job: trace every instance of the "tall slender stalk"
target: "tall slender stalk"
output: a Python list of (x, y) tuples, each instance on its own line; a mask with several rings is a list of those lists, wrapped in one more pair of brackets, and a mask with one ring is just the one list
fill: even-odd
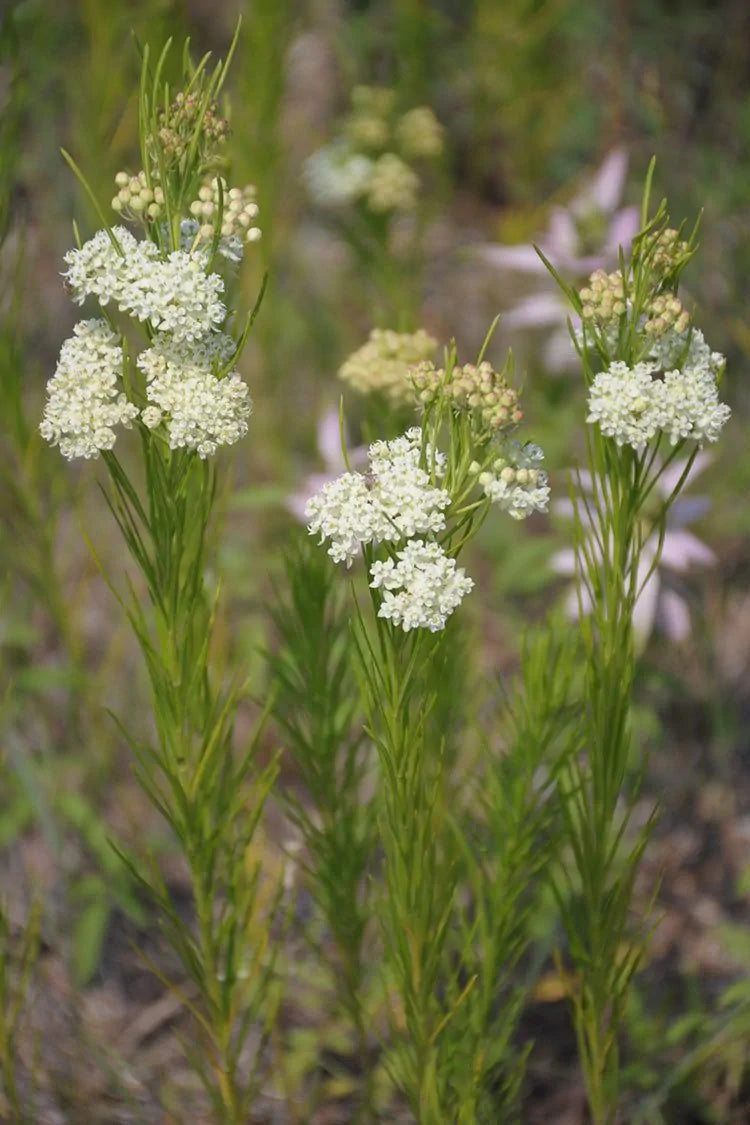
[[(585, 662), (583, 723), (585, 750), (560, 777), (568, 854), (559, 876), (559, 897), (575, 971), (569, 983), (580, 1058), (591, 1114), (596, 1125), (606, 1125), (616, 1119), (619, 1094), (619, 1039), (629, 987), (643, 957), (647, 908), (636, 918), (633, 887), (655, 817), (633, 832), (631, 822), (644, 763), (641, 758), (628, 778), (633, 756), (630, 719), (636, 658), (632, 625), (636, 604), (660, 559), (669, 508), (688, 476), (700, 444), (716, 440), (730, 412), (718, 399), (717, 386), (723, 372), (723, 357), (711, 352), (676, 296), (680, 273), (694, 253), (695, 230), (689, 241), (667, 226), (665, 203), (648, 219), (652, 166), (647, 179), (642, 212), (643, 226), (627, 262), (621, 251), (619, 271), (606, 275), (600, 270), (578, 295), (551, 268), (583, 322), (577, 342), (589, 399), (586, 476), (580, 475), (573, 491), (578, 600)], [(686, 447), (688, 453), (675, 488), (664, 498), (654, 522), (648, 501), (665, 471)], [(654, 557), (643, 555), (646, 535), (657, 539)]]
[[(256, 235), (246, 229), (258, 210), (246, 189), (233, 192), (217, 174), (227, 128), (216, 103), (226, 77), (228, 61), (210, 68), (208, 55), (195, 65), (183, 52), (183, 89), (175, 93), (164, 77), (169, 43), (154, 63), (145, 47), (138, 114), (144, 167), (136, 176), (118, 173), (113, 210), (142, 229), (140, 241), (122, 226), (112, 227), (73, 158), (64, 154), (94, 204), (105, 228), (68, 256), (70, 285), (78, 298), (97, 296), (104, 317), (81, 322), (64, 346), (49, 391), (41, 433), (69, 458), (102, 456), (110, 479), (104, 494), (135, 569), (123, 594), (115, 591), (141, 650), (150, 684), (153, 735), (120, 725), (134, 752), (136, 779), (169, 825), (187, 866), (194, 916), (184, 918), (153, 859), (126, 861), (157, 908), (163, 933), (178, 956), (188, 984), (162, 978), (183, 1000), (194, 1021), (197, 1040), (188, 1050), (220, 1122), (245, 1123), (256, 1094), (264, 1046), (276, 1014), (271, 992), (277, 945), (271, 942), (282, 886), (269, 885), (253, 852), (255, 834), (276, 772), (275, 762), (262, 766), (255, 762), (265, 715), (243, 748), (234, 744), (235, 715), (244, 691), (240, 674), (228, 675), (213, 629), (221, 588), (211, 591), (206, 577), (219, 472), (212, 455), (245, 434), (250, 407), (248, 390), (234, 367), (258, 307), (235, 339), (226, 305), (217, 298), (228, 288), (219, 270), (222, 257), (236, 262)], [(139, 464), (115, 454), (116, 426), (137, 427)], [(125, 338), (118, 313), (136, 320), (147, 347), (131, 356), (136, 324)]]

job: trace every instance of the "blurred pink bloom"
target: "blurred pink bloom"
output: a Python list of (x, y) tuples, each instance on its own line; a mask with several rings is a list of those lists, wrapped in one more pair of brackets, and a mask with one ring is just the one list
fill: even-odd
[[(550, 208), (548, 227), (536, 242), (553, 265), (569, 280), (582, 283), (597, 268), (613, 268), (617, 263), (620, 245), (627, 252), (640, 223), (638, 207), (619, 207), (626, 181), (628, 158), (624, 149), (616, 148), (608, 155), (595, 175), (581, 189), (566, 207), (555, 205)], [(524, 298), (504, 316), (505, 325), (519, 329), (540, 328), (554, 330), (543, 352), (545, 362), (552, 371), (577, 367), (577, 358), (570, 343), (567, 326), (570, 309), (532, 245), (498, 246), (481, 247), (480, 254), (484, 261), (500, 268), (538, 277), (549, 283), (542, 291)]]
[[(331, 408), (320, 418), (317, 429), (317, 448), (326, 471), (311, 474), (305, 478), (298, 490), (287, 498), (286, 506), (300, 522), (306, 522), (305, 509), (308, 500), (329, 482), (347, 471), (341, 446), (341, 438), (339, 414), (338, 410)], [(353, 469), (365, 463), (366, 452), (363, 446), (348, 450), (349, 463)]]
[[(682, 596), (666, 584), (664, 571), (682, 575), (693, 565), (712, 566), (717, 560), (714, 552), (689, 531), (684, 530), (685, 525), (702, 516), (711, 505), (707, 497), (688, 497), (681, 494), (670, 507), (667, 517), (667, 528), (658, 565), (646, 580), (658, 549), (658, 532), (654, 531), (644, 544), (639, 562), (638, 585), (641, 590), (634, 609), (633, 625), (637, 640), (643, 647), (655, 626), (666, 634), (671, 641), (678, 643), (684, 641), (690, 633), (691, 625), (688, 607)], [(673, 463), (663, 474), (656, 487), (663, 499), (668, 498), (686, 466), (685, 460)], [(573, 576), (576, 571), (575, 553), (571, 548), (553, 554), (550, 564), (557, 573)], [(699, 453), (683, 486), (687, 487), (710, 464), (711, 456), (706, 453)], [(566, 610), (571, 618), (578, 616), (578, 596), (573, 588), (566, 598)], [(560, 500), (555, 503), (555, 511), (572, 517), (572, 501)], [(590, 611), (590, 601), (587, 591), (581, 590), (583, 610)], [(590, 492), (590, 476), (581, 472), (581, 486)]]

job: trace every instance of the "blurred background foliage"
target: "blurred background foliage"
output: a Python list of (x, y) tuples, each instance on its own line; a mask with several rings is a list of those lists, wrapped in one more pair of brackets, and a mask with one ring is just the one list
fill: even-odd
[[(571, 213), (609, 154), (621, 149), (630, 162), (619, 205), (636, 203), (649, 157), (657, 154), (656, 195), (667, 195), (676, 224), (703, 211), (700, 257), (687, 276), (687, 296), (710, 343), (729, 358), (725, 394), (736, 415), (701, 482), (713, 501), (697, 527), (718, 558), (714, 568), (676, 579), (692, 614), (692, 634), (677, 647), (655, 631), (642, 650), (636, 732), (651, 754), (647, 789), (664, 807), (646, 877), (662, 877), (660, 926), (632, 1006), (627, 1078), (634, 1122), (745, 1122), (750, 1098), (747, 1072), (750, 881), (750, 555), (750, 451), (743, 435), (750, 411), (747, 285), (750, 268), (750, 5), (741, 0), (316, 0), (12, 0), (0, 13), (0, 665), (3, 677), (0, 837), (4, 930), (17, 937), (43, 903), (40, 989), (27, 1040), (6, 1036), (29, 1083), (21, 1097), (41, 1121), (165, 1120), (192, 1120), (190, 1076), (177, 1069), (170, 1003), (134, 955), (129, 942), (156, 949), (159, 938), (110, 844), (149, 839), (177, 887), (182, 876), (167, 839), (132, 784), (126, 750), (105, 710), (137, 712), (145, 684), (81, 528), (113, 567), (119, 562), (91, 464), (67, 466), (36, 435), (46, 381), (76, 316), (60, 279), (62, 254), (72, 243), (71, 216), (87, 237), (97, 220), (59, 157), (68, 148), (106, 205), (118, 169), (138, 170), (135, 106), (140, 45), (190, 35), (195, 54), (226, 51), (238, 14), (244, 20), (229, 89), (232, 180), (257, 184), (263, 239), (238, 278), (247, 304), (268, 270), (269, 288), (244, 361), (255, 404), (250, 436), (235, 450), (223, 513), (221, 559), (228, 595), (222, 642), (247, 666), (255, 697), (264, 695), (263, 648), (276, 643), (266, 600), (280, 569), (280, 546), (301, 531), (285, 503), (309, 473), (325, 468), (317, 445), (318, 421), (340, 401), (336, 369), (375, 324), (388, 327), (388, 311), (411, 305), (422, 325), (472, 359), (496, 313), (508, 313), (489, 351), (498, 362), (509, 341), (518, 352), (532, 434), (545, 449), (558, 495), (581, 444), (584, 399), (574, 376), (550, 364), (544, 325), (513, 326), (512, 308), (535, 291), (535, 279), (491, 265), (486, 249), (542, 239), (556, 208)], [(429, 104), (445, 128), (445, 154), (420, 203), (418, 270), (399, 270), (399, 230), (392, 245), (394, 270), (376, 278), (336, 218), (313, 204), (305, 187), (304, 161), (336, 133), (354, 85), (390, 85), (401, 108)], [(563, 587), (547, 563), (566, 535), (554, 517), (522, 529), (487, 525), (472, 570), (482, 578), (473, 611), (473, 676), (483, 681), (514, 670), (523, 625), (560, 601)], [(336, 1035), (312, 976), (285, 1005), (282, 1031), (291, 1052), (258, 1121), (346, 1121), (346, 1086), (319, 1045), (336, 1055)], [(543, 1045), (530, 1068), (523, 1120), (583, 1122), (570, 1030), (551, 963), (522, 1028)], [(280, 810), (268, 824), (269, 868), (284, 866), (286, 824)], [(579, 224), (580, 250), (603, 234), (592, 212)], [(323, 1091), (314, 1119), (301, 1107), (312, 1076)], [(549, 903), (534, 920), (541, 950), (549, 947)], [(345, 406), (358, 439), (359, 405), (349, 398)], [(288, 761), (281, 783), (297, 784)]]

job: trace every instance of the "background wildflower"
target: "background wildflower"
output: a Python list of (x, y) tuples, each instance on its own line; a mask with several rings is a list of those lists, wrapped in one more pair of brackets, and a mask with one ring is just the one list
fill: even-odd
[[(639, 227), (639, 216), (637, 207), (620, 206), (625, 187), (628, 163), (627, 153), (622, 147), (611, 151), (592, 178), (583, 185), (567, 206), (553, 205), (549, 210), (549, 226), (536, 242), (552, 265), (565, 276), (582, 281), (596, 270), (605, 270), (616, 264), (620, 245), (626, 253)], [(480, 247), (481, 260), (503, 271), (514, 271), (540, 279), (541, 289), (522, 299), (504, 314), (504, 325), (514, 330), (545, 329), (551, 331), (542, 353), (550, 373), (576, 369), (577, 361), (568, 337), (567, 320), (576, 318), (552, 281), (533, 245), (502, 246), (494, 245)]]
[(400, 406), (413, 403), (415, 399), (414, 386), (409, 372), (413, 366), (431, 358), (437, 352), (437, 341), (421, 328), (415, 333), (396, 332), (392, 330), (376, 328), (371, 331), (368, 340), (345, 360), (338, 372), (339, 378), (362, 394), (381, 392), (393, 405)]

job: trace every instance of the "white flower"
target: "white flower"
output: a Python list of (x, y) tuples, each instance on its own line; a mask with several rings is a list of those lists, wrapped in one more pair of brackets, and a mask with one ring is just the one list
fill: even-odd
[(248, 389), (236, 371), (223, 374), (236, 349), (235, 342), (226, 334), (218, 333), (203, 338), (194, 344), (177, 341), (167, 335), (157, 335), (152, 347), (139, 355), (137, 364), (146, 376), (149, 405), (142, 413), (142, 422), (149, 427), (165, 421), (170, 448), (183, 448), (197, 451), (201, 459), (214, 454), (219, 446), (233, 444), (247, 432), (247, 420), (253, 408)]
[(656, 363), (640, 363), (631, 369), (624, 363), (619, 361), (610, 365), (608, 369), (596, 375), (589, 392), (587, 423), (598, 423), (604, 436), (613, 437), (619, 446), (627, 444), (641, 452), (660, 428), (660, 416), (656, 406), (657, 389), (660, 384), (653, 376), (660, 369)]
[(74, 335), (63, 343), (55, 373), (47, 385), (47, 399), (40, 431), (44, 439), (60, 448), (61, 453), (68, 459), (79, 457), (96, 458), (102, 450), (112, 449), (116, 438), (115, 428), (119, 425), (130, 426), (138, 411), (118, 387), (118, 378), (122, 370), (123, 354), (118, 338), (104, 319), (81, 321), (74, 328)]
[(158, 246), (148, 240), (138, 241), (122, 226), (112, 230), (122, 254), (106, 231), (100, 231), (79, 249), (70, 250), (64, 257), (69, 268), (65, 275), (77, 303), (81, 304), (87, 296), (95, 296), (103, 307), (112, 302), (139, 321), (150, 321), (154, 328), (172, 333), (176, 340), (194, 341), (223, 322), (227, 311), (219, 296), (224, 290), (224, 282), (218, 274), (206, 274), (206, 253), (198, 251), (175, 251), (162, 259)]
[(340, 206), (352, 203), (362, 195), (368, 184), (373, 168), (373, 161), (368, 157), (355, 152), (346, 141), (336, 141), (315, 151), (305, 162), (303, 176), (312, 199), (321, 206)]
[(503, 456), (496, 459), (491, 468), (479, 473), (478, 480), (488, 498), (517, 520), (525, 519), (535, 511), (547, 511), (550, 492), (547, 473), (539, 467), (543, 461), (544, 455), (540, 447), (532, 443), (522, 446), (517, 442), (510, 442), (505, 448)]
[[(445, 490), (434, 487), (428, 472), (420, 466), (421, 430), (415, 427), (394, 441), (373, 443), (368, 450), (369, 474), (348, 473), (324, 485), (323, 489), (309, 500), (306, 509), (309, 534), (320, 534), (321, 541), (330, 540), (329, 556), (350, 566), (361, 545), (386, 541), (395, 542), (414, 535), (440, 531), (445, 527), (444, 509), (450, 504), (450, 496)], [(435, 475), (440, 476), (446, 467), (444, 456), (427, 449), (428, 466), (434, 463)]]
[(726, 361), (721, 353), (713, 352), (699, 329), (691, 327), (687, 331), (680, 333), (670, 329), (650, 342), (649, 347), (649, 357), (664, 370), (679, 368), (688, 369), (696, 373), (711, 374), (715, 382), (722, 375)]
[(387, 619), (407, 632), (415, 628), (427, 628), (433, 632), (443, 629), (447, 619), (474, 585), (462, 568), (457, 568), (455, 559), (448, 557), (438, 543), (413, 539), (395, 555), (397, 560), (376, 561), (370, 569), (371, 587), (384, 590), (377, 616)]
[(152, 429), (157, 427), (161, 422), (164, 416), (162, 410), (155, 406), (148, 406), (141, 411), (141, 421), (147, 428)]

